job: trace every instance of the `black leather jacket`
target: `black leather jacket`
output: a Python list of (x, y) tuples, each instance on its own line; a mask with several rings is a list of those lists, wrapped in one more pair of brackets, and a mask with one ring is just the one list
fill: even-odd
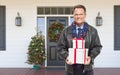
[[(87, 34), (84, 39), (85, 39), (85, 48), (88, 48), (89, 50), (88, 55), (91, 56), (92, 59), (90, 64), (89, 65), (85, 65), (84, 68), (85, 71), (90, 70), (94, 69), (93, 68), (94, 61), (95, 57), (99, 54), (102, 47), (102, 45), (101, 45), (99, 37), (96, 29), (93, 27), (92, 26), (88, 25), (88, 29)], [(57, 48), (58, 54), (58, 55), (64, 59), (66, 59), (66, 58), (68, 55), (68, 48), (72, 48), (72, 26), (67, 27), (66, 30), (65, 28), (61, 34), (56, 48)], [(67, 64), (66, 63), (66, 68), (67, 72), (72, 72), (72, 66)]]

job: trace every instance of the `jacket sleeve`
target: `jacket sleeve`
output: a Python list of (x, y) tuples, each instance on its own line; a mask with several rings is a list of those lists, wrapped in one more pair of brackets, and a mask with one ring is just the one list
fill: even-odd
[(65, 35), (66, 37), (65, 31), (65, 29), (61, 34), (56, 47), (57, 51), (57, 53), (59, 56), (59, 57), (64, 59), (65, 60), (68, 55), (68, 51), (67, 48), (68, 50), (67, 45), (67, 41)]
[(100, 52), (102, 47), (98, 34), (97, 30), (95, 29), (94, 33), (93, 31), (92, 40), (92, 45), (91, 48), (92, 46), (90, 53), (90, 55), (92, 59), (93, 61), (97, 55), (99, 55)]

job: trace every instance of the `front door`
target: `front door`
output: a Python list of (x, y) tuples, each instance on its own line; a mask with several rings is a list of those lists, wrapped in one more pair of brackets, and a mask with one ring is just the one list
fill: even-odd
[(64, 60), (58, 57), (56, 49), (55, 50), (57, 42), (54, 40), (51, 41), (49, 37), (49, 35), (48, 37), (49, 33), (50, 35), (49, 28), (51, 25), (51, 24), (56, 23), (54, 22), (61, 23), (65, 28), (68, 24), (68, 17), (47, 17), (47, 36), (48, 36), (47, 39), (47, 57), (48, 55), (47, 62), (47, 66), (50, 67), (63, 67), (65, 64)]

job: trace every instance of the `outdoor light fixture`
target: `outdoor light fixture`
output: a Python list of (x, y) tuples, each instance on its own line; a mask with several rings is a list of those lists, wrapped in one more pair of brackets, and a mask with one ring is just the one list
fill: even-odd
[(100, 12), (98, 12), (98, 14), (96, 18), (96, 26), (101, 26), (103, 22), (101, 15), (100, 17)]
[(17, 26), (21, 26), (21, 20), (22, 22), (21, 17), (18, 11), (17, 13), (17, 17), (15, 19), (15, 25)]

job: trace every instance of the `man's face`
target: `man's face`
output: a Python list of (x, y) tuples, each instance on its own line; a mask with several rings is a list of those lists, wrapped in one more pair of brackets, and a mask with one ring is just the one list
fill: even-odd
[(74, 19), (78, 26), (79, 25), (80, 26), (85, 22), (86, 14), (84, 10), (85, 9), (79, 8), (75, 8), (73, 15), (74, 13)]

